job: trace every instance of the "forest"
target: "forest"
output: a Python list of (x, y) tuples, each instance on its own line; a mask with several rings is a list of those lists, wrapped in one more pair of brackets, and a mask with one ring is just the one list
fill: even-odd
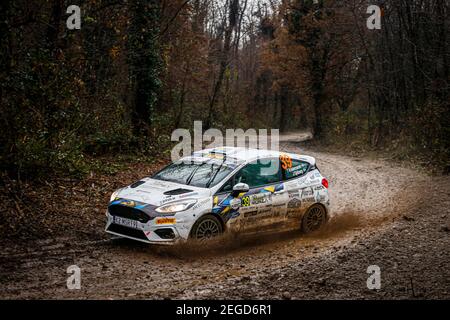
[[(450, 0), (0, 0), (0, 300), (77, 299), (183, 300), (183, 306), (193, 299), (229, 301), (230, 306), (243, 300), (297, 300), (417, 300), (450, 298), (450, 59), (449, 34)], [(168, 166), (183, 141), (198, 148), (210, 135), (252, 142), (247, 132), (258, 132), (259, 149), (271, 149), (262, 133), (279, 132), (279, 153), (253, 150), (240, 158), (241, 150), (211, 151)], [(176, 301), (161, 308), (168, 315), (175, 314)]]
[[(0, 155), (3, 174), (18, 179), (31, 179), (52, 174), (82, 176), (100, 164), (103, 158), (126, 154), (153, 157), (166, 155), (171, 146), (170, 135), (175, 128), (191, 128), (196, 120), (203, 121), (203, 128), (278, 128), (282, 132), (311, 129), (316, 140), (330, 145), (361, 146), (373, 150), (387, 150), (395, 154), (421, 157), (423, 164), (435, 164), (446, 173), (450, 171), (449, 60), (449, 2), (445, 0), (194, 0), (6, 0), (0, 2), (0, 102), (1, 114)], [(72, 30), (67, 27), (69, 5), (79, 5), (81, 17), (81, 28)], [(367, 27), (369, 5), (380, 7), (381, 29), (372, 29)]]

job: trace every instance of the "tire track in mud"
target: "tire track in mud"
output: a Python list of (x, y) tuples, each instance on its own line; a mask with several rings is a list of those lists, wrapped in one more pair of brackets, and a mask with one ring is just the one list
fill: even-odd
[[(409, 212), (420, 199), (417, 192), (431, 183), (431, 179), (412, 170), (395, 166), (387, 161), (353, 158), (320, 152), (309, 152), (305, 149), (305, 153), (316, 157), (319, 168), (330, 181), (332, 219), (326, 228), (318, 234), (302, 237), (298, 231), (286, 231), (254, 236), (226, 236), (216, 243), (201, 247), (189, 243), (170, 247), (156, 247), (125, 240), (103, 240), (80, 243), (73, 239), (49, 241), (44, 247), (25, 250), (18, 248), (4, 251), (0, 256), (0, 272), (1, 298), (212, 298), (219, 292), (230, 292), (240, 283), (245, 283), (249, 287), (258, 287), (260, 279), (313, 258), (339, 255), (342, 250), (353, 247), (362, 240), (383, 233), (395, 218)], [(66, 290), (66, 268), (74, 263), (82, 268), (82, 289), (73, 291)], [(283, 144), (282, 149), (302, 154), (303, 150), (294, 144)], [(274, 294), (267, 292), (267, 299)]]

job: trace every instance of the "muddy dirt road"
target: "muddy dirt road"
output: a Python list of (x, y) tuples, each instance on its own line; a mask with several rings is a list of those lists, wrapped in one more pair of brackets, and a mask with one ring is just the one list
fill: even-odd
[[(82, 298), (107, 299), (114, 298), (163, 299), (217, 298), (320, 299), (352, 298), (395, 299), (431, 298), (450, 299), (450, 177), (431, 177), (386, 161), (360, 158), (304, 150), (295, 143), (284, 142), (283, 150), (308, 153), (316, 157), (319, 168), (329, 180), (333, 215), (328, 227), (320, 234), (304, 237), (294, 231), (273, 233), (268, 235), (225, 239), (223, 244), (201, 248), (185, 245), (170, 247), (155, 247), (121, 239), (111, 240), (106, 234), (102, 240), (82, 241), (72, 236), (38, 241), (32, 245), (9, 245), (0, 252), (0, 298), (71, 298), (78, 299)], [(369, 290), (366, 285), (368, 265), (378, 265), (381, 270), (382, 286), (380, 290)], [(67, 269), (71, 264), (81, 267), (81, 290), (66, 289)]]

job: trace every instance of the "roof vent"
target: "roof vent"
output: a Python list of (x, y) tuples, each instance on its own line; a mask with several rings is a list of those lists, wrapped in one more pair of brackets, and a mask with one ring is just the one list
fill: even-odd
[(141, 180), (139, 181), (138, 181), (130, 185), (131, 188), (135, 188), (145, 183), (146, 182)]

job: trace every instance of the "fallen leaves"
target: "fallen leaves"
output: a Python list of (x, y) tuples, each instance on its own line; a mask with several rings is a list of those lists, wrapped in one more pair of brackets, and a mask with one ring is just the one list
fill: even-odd
[(52, 176), (43, 181), (23, 182), (11, 179), (6, 174), (2, 175), (3, 183), (0, 187), (0, 209), (2, 218), (0, 224), (0, 240), (23, 240), (30, 241), (50, 237), (62, 236), (89, 237), (96, 238), (103, 237), (104, 213), (111, 193), (116, 189), (127, 185), (158, 170), (166, 161), (159, 159), (151, 163), (138, 161), (131, 161), (125, 164), (116, 164), (124, 168), (118, 173), (98, 173), (92, 172), (84, 178), (80, 179)]

